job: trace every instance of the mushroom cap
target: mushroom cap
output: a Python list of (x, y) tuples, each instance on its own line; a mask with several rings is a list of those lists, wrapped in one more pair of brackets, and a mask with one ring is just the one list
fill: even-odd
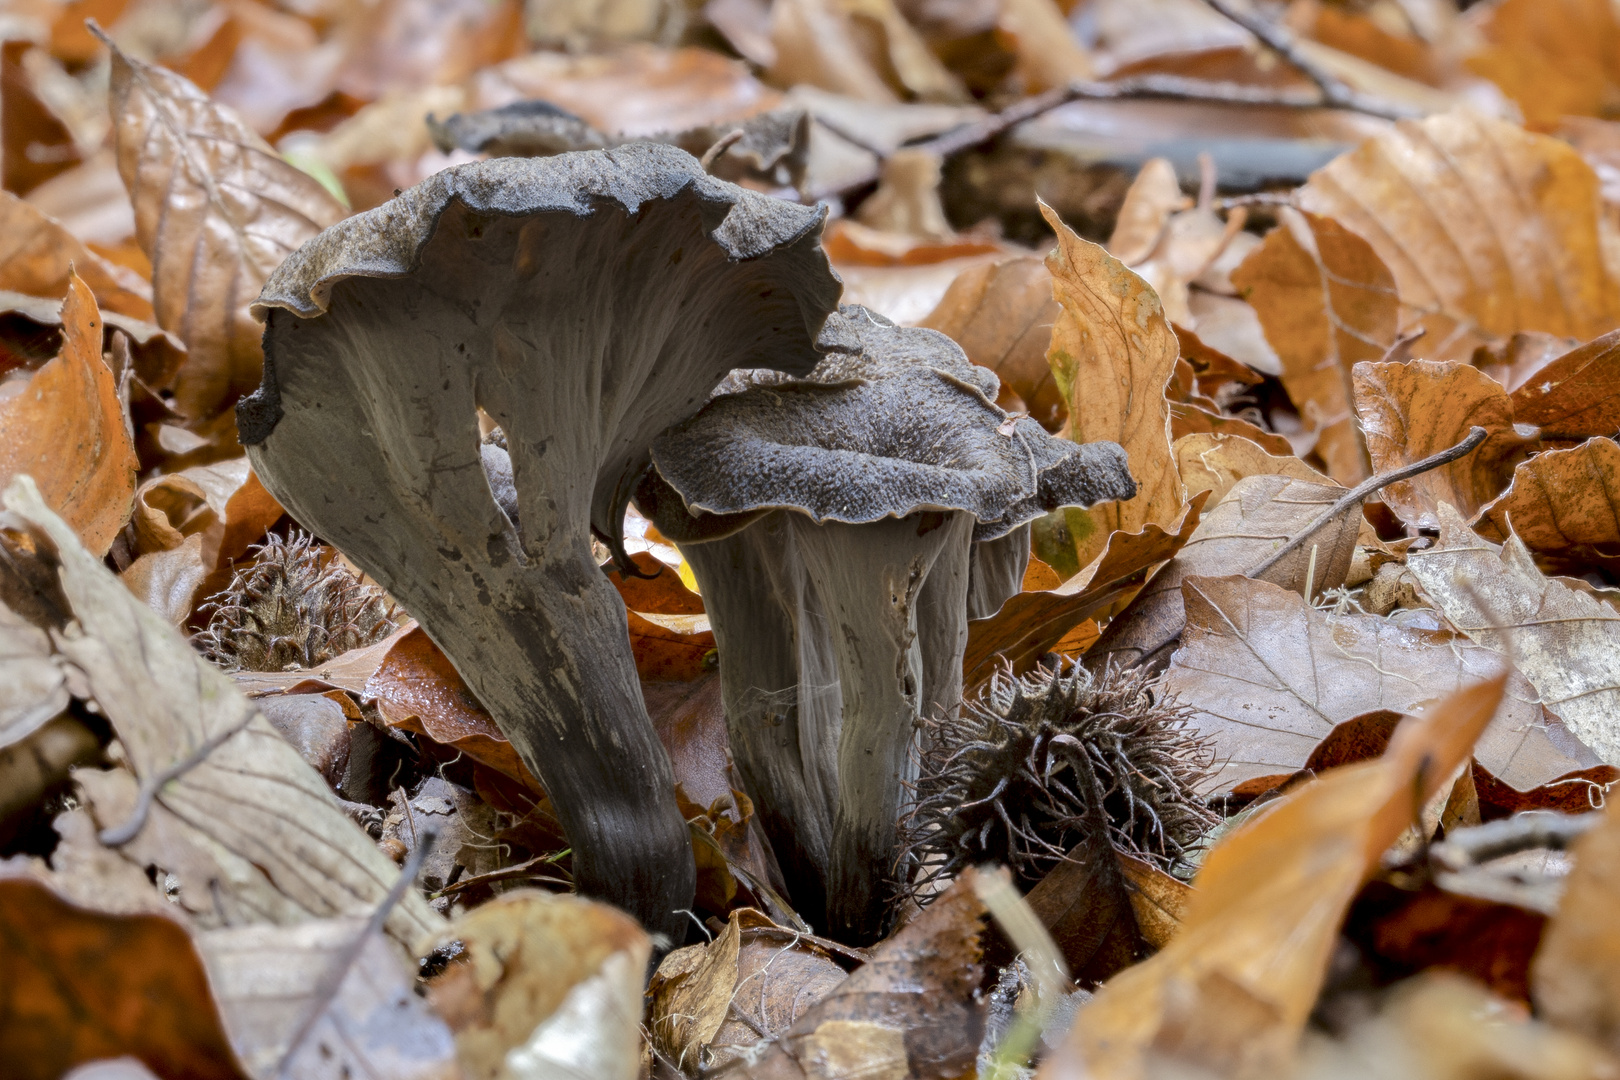
[(1049, 436), (1034, 419), (1011, 417), (993, 403), (998, 386), (994, 373), (971, 364), (954, 341), (935, 331), (900, 327), (853, 304), (827, 320), (819, 342), (830, 353), (805, 377), (758, 371), (733, 371), (703, 410), (654, 441), (651, 453), (658, 472), (694, 515), (730, 515), (741, 526), (757, 511), (795, 509), (817, 521), (858, 524), (925, 511), (968, 511), (980, 522), (973, 536), (981, 541), (1001, 536), (1048, 509), (1135, 496), (1123, 449), (1113, 443), (1075, 444)]
[[(587, 421), (597, 462), (589, 521), (603, 536), (617, 536), (629, 490), (646, 465), (646, 444), (661, 430), (695, 411), (731, 367), (767, 367), (807, 374), (821, 357), (813, 342), (841, 287), (818, 243), (825, 210), (773, 199), (712, 178), (684, 150), (657, 144), (633, 144), (611, 150), (480, 162), (447, 169), (381, 206), (346, 219), (304, 244), (271, 275), (251, 311), (267, 322), (265, 376), (259, 389), (237, 407), (241, 443), (263, 444), (282, 416), (276, 355), (293, 328), (276, 311), (321, 323), (364, 320), (353, 311), (366, 303), (398, 304), (389, 342), (369, 346), (355, 339), (377, 333), (377, 320), (362, 328), (330, 330), (351, 362), (387, 365), (401, 348), (448, 350), (459, 344), (467, 368), (512, 365), (511, 351), (535, 367), (594, 365), (597, 369), (582, 400), (600, 407), (586, 410), (556, 394), (554, 424), (561, 429)], [(400, 281), (399, 287), (356, 290), (350, 310), (329, 314), (335, 292), (360, 279)], [(500, 358), (502, 323), (527, 320), (506, 342), (518, 346)], [(643, 293), (684, 293), (676, 302), (641, 304)], [(651, 311), (652, 327), (627, 326), (642, 306)]]

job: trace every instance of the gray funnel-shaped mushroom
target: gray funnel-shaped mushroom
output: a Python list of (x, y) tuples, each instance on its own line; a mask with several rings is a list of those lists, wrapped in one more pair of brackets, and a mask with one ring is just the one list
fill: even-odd
[[(716, 635), (732, 749), (801, 909), (812, 916), (823, 897), (830, 933), (861, 942), (881, 933), (894, 838), (916, 723), (923, 710), (950, 710), (959, 703), (966, 632), (971, 544), (1013, 533), (1054, 497), (1079, 506), (1135, 494), (1122, 451), (1112, 443), (1077, 445), (1053, 439), (1033, 420), (1012, 418), (994, 405), (995, 375), (969, 364), (955, 343), (933, 331), (900, 328), (854, 306), (829, 321), (822, 340), (837, 349), (807, 379), (739, 371), (701, 412), (652, 444), (657, 472), (638, 488), (637, 503), (685, 553), (698, 577)], [(828, 700), (827, 669), (837, 673), (838, 699)]]
[[(398, 598), (454, 663), (549, 792), (570, 841), (580, 891), (618, 903), (653, 930), (683, 936), (695, 880), (687, 833), (674, 799), (672, 771), (646, 715), (629, 643), (624, 605), (591, 556), (591, 530), (618, 545), (626, 503), (654, 435), (696, 411), (734, 366), (808, 372), (819, 358), (813, 342), (840, 289), (819, 246), (822, 212), (753, 194), (705, 175), (691, 156), (669, 147), (641, 145), (544, 159), (503, 159), (449, 169), (383, 206), (331, 227), (299, 250), (270, 278), (255, 310), (266, 319), (264, 384), (237, 410), (241, 438), (263, 483), (300, 522), (336, 545)], [(516, 517), (499, 507), (480, 456), (479, 408), (501, 425), (509, 452)]]

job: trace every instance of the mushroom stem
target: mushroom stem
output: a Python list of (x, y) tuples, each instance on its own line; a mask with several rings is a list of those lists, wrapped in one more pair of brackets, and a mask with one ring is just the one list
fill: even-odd
[(798, 515), (789, 516), (802, 558), (826, 609), (839, 668), (843, 717), (838, 749), (839, 792), (828, 884), (829, 933), (838, 938), (859, 943), (878, 940), (883, 928), (904, 783), (917, 764), (909, 751), (916, 734), (925, 685), (924, 661), (918, 635), (920, 598), (929, 574), (947, 550), (965, 566), (974, 520), (972, 513), (929, 511), (857, 525), (829, 521), (820, 525)]
[(732, 755), (757, 809), (799, 914), (813, 926), (825, 925), (828, 866), (837, 793), (837, 744), (841, 712), (836, 665), (824, 615), (796, 551), (795, 536), (782, 513), (775, 513), (721, 540), (680, 545), (696, 575), (717, 641), (722, 695)]
[(1008, 600), (1021, 591), (1031, 556), (1031, 524), (1025, 523), (1002, 537), (974, 543), (971, 557), (970, 580), (967, 602), (967, 613), (970, 620), (993, 617)]

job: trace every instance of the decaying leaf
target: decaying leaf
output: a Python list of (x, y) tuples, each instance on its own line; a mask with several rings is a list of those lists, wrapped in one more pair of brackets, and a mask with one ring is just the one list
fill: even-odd
[(603, 1080), (632, 1080), (638, 1073), (642, 982), (652, 946), (648, 937), (631, 918), (605, 904), (526, 889), (507, 893), (461, 917), (447, 930), (445, 940), (460, 940), (466, 948), (466, 960), (451, 967), (432, 989), (433, 1004), (455, 1031), (457, 1055), (467, 1080), (547, 1080), (551, 1077), (589, 1076)]
[(1553, 130), (1565, 116), (1601, 116), (1611, 111), (1620, 94), (1620, 14), (1604, 0), (1507, 0), (1487, 7), (1477, 25), (1487, 44), (1466, 59), (1467, 68), (1497, 84), (1523, 111), (1527, 125), (1542, 130)]
[[(173, 774), (155, 793), (144, 818), (136, 817), (137, 781), (124, 771), (80, 773), (87, 802), (103, 830), (131, 823), (141, 827), (119, 851), (136, 866), (163, 865), (180, 880), (180, 904), (206, 926), (261, 921), (291, 923), (314, 917), (365, 914), (385, 896), (398, 870), (335, 804), (326, 783), (231, 685), (229, 678), (201, 658), (169, 625), (141, 603), (81, 546), (67, 525), (46, 507), (30, 479), (15, 480), (5, 491), (4, 507), (23, 521), (54, 565), (79, 630), (59, 633), (58, 648), (84, 675), (89, 690), (122, 742), (135, 775), (153, 785)], [(389, 918), (390, 933), (410, 943), (436, 928), (437, 918), (418, 895), (408, 895)]]
[(181, 921), (158, 910), (113, 916), (68, 902), (17, 863), (0, 863), (0, 1024), (0, 1060), (6, 1061), (6, 1074), (16, 1080), (56, 1080), (78, 1063), (130, 1054), (163, 1076), (191, 1080), (246, 1080), (224, 1032), (204, 967)]
[(62, 298), (69, 290), (70, 273), (76, 272), (87, 282), (101, 307), (138, 319), (150, 320), (154, 317), (150, 289), (139, 276), (92, 253), (59, 222), (9, 192), (0, 192), (0, 275), (0, 288), (38, 297)]
[(1155, 157), (1144, 163), (1127, 191), (1116, 217), (1114, 227), (1106, 246), (1112, 255), (1127, 265), (1134, 265), (1147, 259), (1157, 246), (1173, 214), (1190, 203), (1183, 193), (1173, 164), (1167, 158)]
[(980, 938), (987, 912), (974, 887), (980, 871), (969, 869), (922, 913), (877, 947), (870, 961), (842, 981), (775, 1041), (763, 1044), (724, 1074), (749, 1080), (819, 1080), (824, 1077), (853, 1076), (891, 1078), (960, 1076), (973, 1068), (983, 1018), (975, 1000), (982, 975)]
[(1410, 360), (1404, 363), (1360, 363), (1354, 370), (1355, 405), (1375, 471), (1382, 472), (1410, 464), (1459, 443), (1475, 425), (1490, 433), (1485, 442), (1465, 457), (1384, 489), (1382, 499), (1404, 520), (1417, 527), (1437, 528), (1439, 504), (1447, 501), (1471, 518), (1506, 486), (1517, 458), (1522, 458), (1526, 447), (1534, 448), (1539, 434), (1533, 427), (1516, 428), (1511, 400), (1501, 384), (1470, 365), (1453, 361)]
[(1368, 242), (1393, 274), (1402, 305), (1421, 318), (1426, 334), (1422, 350), (1431, 359), (1466, 359), (1480, 342), (1531, 329), (1586, 340), (1613, 329), (1620, 320), (1620, 288), (1607, 269), (1600, 240), (1596, 176), (1573, 148), (1555, 139), (1523, 131), (1511, 123), (1468, 112), (1455, 112), (1400, 124), (1317, 171), (1299, 193), (1299, 205), (1309, 212), (1333, 218)]
[[(1188, 622), (1166, 678), (1166, 689), (1194, 708), (1194, 728), (1213, 741), (1217, 766), (1212, 789), (1226, 789), (1253, 777), (1290, 773), (1308, 766), (1320, 744), (1352, 717), (1377, 710), (1409, 711), (1495, 672), (1501, 660), (1495, 653), (1447, 632), (1406, 629), (1385, 618), (1351, 613), (1332, 614), (1307, 607), (1299, 593), (1242, 577), (1189, 577), (1182, 580)], [(1556, 724), (1544, 720), (1532, 686), (1516, 674), (1508, 681), (1500, 717), (1484, 733), (1474, 755), (1492, 774), (1515, 788), (1530, 789), (1597, 761)]]
[(1251, 440), (1239, 435), (1212, 433), (1185, 434), (1175, 441), (1173, 450), (1181, 477), (1189, 493), (1210, 490), (1210, 505), (1218, 505), (1238, 480), (1255, 475), (1281, 475), (1317, 484), (1332, 484), (1331, 480), (1294, 455), (1275, 455)]
[(1522, 540), (1512, 536), (1499, 548), (1474, 533), (1453, 507), (1441, 504), (1439, 541), (1433, 548), (1408, 556), (1408, 567), (1447, 620), (1474, 641), (1508, 657), (1537, 689), (1544, 704), (1561, 718), (1573, 734), (1611, 766), (1620, 763), (1620, 612), (1597, 599), (1541, 574)]
[(1620, 814), (1607, 810), (1598, 826), (1576, 841), (1573, 851), (1575, 866), (1567, 881), (1557, 912), (1548, 924), (1531, 969), (1532, 991), (1537, 1010), (1553, 1023), (1588, 1036), (1620, 1053), (1620, 937), (1612, 914), (1620, 894)]
[(1460, 690), (1424, 716), (1404, 724), (1382, 759), (1328, 773), (1248, 822), (1210, 852), (1197, 878), (1181, 931), (1156, 956), (1115, 976), (1079, 1014), (1061, 1054), (1043, 1069), (1044, 1076), (1085, 1075), (1104, 1080), (1144, 1076), (1153, 1063), (1185, 1062), (1218, 1075), (1275, 1076), (1288, 1067), (1327, 970), (1342, 917), (1367, 873), (1412, 820), (1413, 808), (1427, 801), (1463, 759), (1496, 710), (1504, 682), (1501, 677)]
[[(1260, 475), (1240, 479), (1203, 519), (1186, 544), (1109, 624), (1098, 642), (1087, 654), (1087, 664), (1095, 670), (1112, 657), (1126, 665), (1145, 662), (1161, 665), (1169, 662), (1171, 649), (1185, 622), (1181, 585), (1186, 576), (1254, 570), (1345, 494), (1344, 488), (1296, 479), (1286, 475)], [(1360, 506), (1352, 506), (1322, 528), (1319, 540), (1312, 540), (1266, 571), (1262, 579), (1293, 591), (1304, 592), (1308, 577), (1313, 597), (1344, 582), (1354, 552), (1361, 521)]]
[(1370, 474), (1352, 406), (1351, 370), (1357, 362), (1380, 359), (1396, 336), (1398, 307), (1394, 278), (1371, 244), (1332, 218), (1293, 210), (1283, 210), (1280, 223), (1231, 276), (1258, 314), (1268, 341), (1282, 362), (1282, 380), (1308, 427), (1319, 432), (1317, 448), (1334, 480), (1351, 485)]
[(299, 245), (348, 213), (317, 180), (285, 161), (231, 110), (215, 103), (182, 76), (128, 57), (114, 48), (111, 93), (120, 173), (134, 205), (138, 239), (153, 267), (153, 304), (158, 324), (182, 337), (190, 351), (175, 384), (175, 408), (194, 421), (209, 418), (258, 385), (262, 360), (259, 327), (247, 311), (270, 272)]
[(1073, 537), (1080, 566), (1101, 555), (1114, 531), (1136, 532), (1149, 523), (1168, 528), (1186, 500), (1171, 451), (1169, 408), (1164, 392), (1173, 375), (1180, 346), (1151, 287), (1101, 247), (1081, 239), (1044, 203), (1041, 211), (1058, 236), (1058, 247), (1046, 260), (1062, 312), (1054, 326), (1048, 359), (1069, 413), (1068, 436), (1077, 442), (1113, 440), (1125, 448), (1138, 494), (1128, 502), (1103, 504), (1083, 513), (1091, 532)]
[(1479, 519), (1480, 534), (1499, 543), (1513, 533), (1533, 550), (1542, 552), (1561, 551), (1580, 546), (1620, 544), (1620, 445), (1607, 438), (1593, 438), (1570, 450), (1547, 450), (1516, 467), (1510, 488), (1485, 508)]
[(1513, 389), (1514, 420), (1539, 427), (1545, 439), (1581, 439), (1597, 436), (1610, 437), (1620, 430), (1620, 356), (1620, 332), (1610, 332), (1577, 347), (1538, 368)]
[(68, 521), (89, 550), (104, 556), (132, 510), (138, 464), (116, 379), (102, 358), (103, 322), (89, 286), (71, 271), (63, 309), (62, 352), (36, 371), (12, 373), (0, 389), (0, 483), (24, 474), (33, 476), (46, 502)]

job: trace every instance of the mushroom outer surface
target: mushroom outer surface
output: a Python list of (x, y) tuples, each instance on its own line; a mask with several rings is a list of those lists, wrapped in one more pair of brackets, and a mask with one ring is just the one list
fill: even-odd
[[(668, 762), (647, 717), (631, 653), (623, 604), (592, 558), (590, 531), (617, 539), (632, 482), (645, 469), (648, 443), (657, 433), (695, 411), (732, 367), (777, 366), (802, 373), (819, 359), (813, 342), (840, 289), (818, 244), (823, 213), (750, 193), (706, 176), (688, 154), (666, 146), (636, 145), (615, 150), (484, 162), (446, 170), (384, 206), (341, 222), (309, 242), (272, 275), (254, 310), (266, 317), (264, 383), (238, 410), (239, 431), (258, 476), (295, 518), (340, 548), (403, 603), (452, 661), (551, 795), (573, 849), (579, 890), (618, 903), (653, 930), (683, 937), (696, 876)], [(502, 427), (510, 457), (517, 521), (498, 505), (482, 460), (477, 413), (480, 408)]]

